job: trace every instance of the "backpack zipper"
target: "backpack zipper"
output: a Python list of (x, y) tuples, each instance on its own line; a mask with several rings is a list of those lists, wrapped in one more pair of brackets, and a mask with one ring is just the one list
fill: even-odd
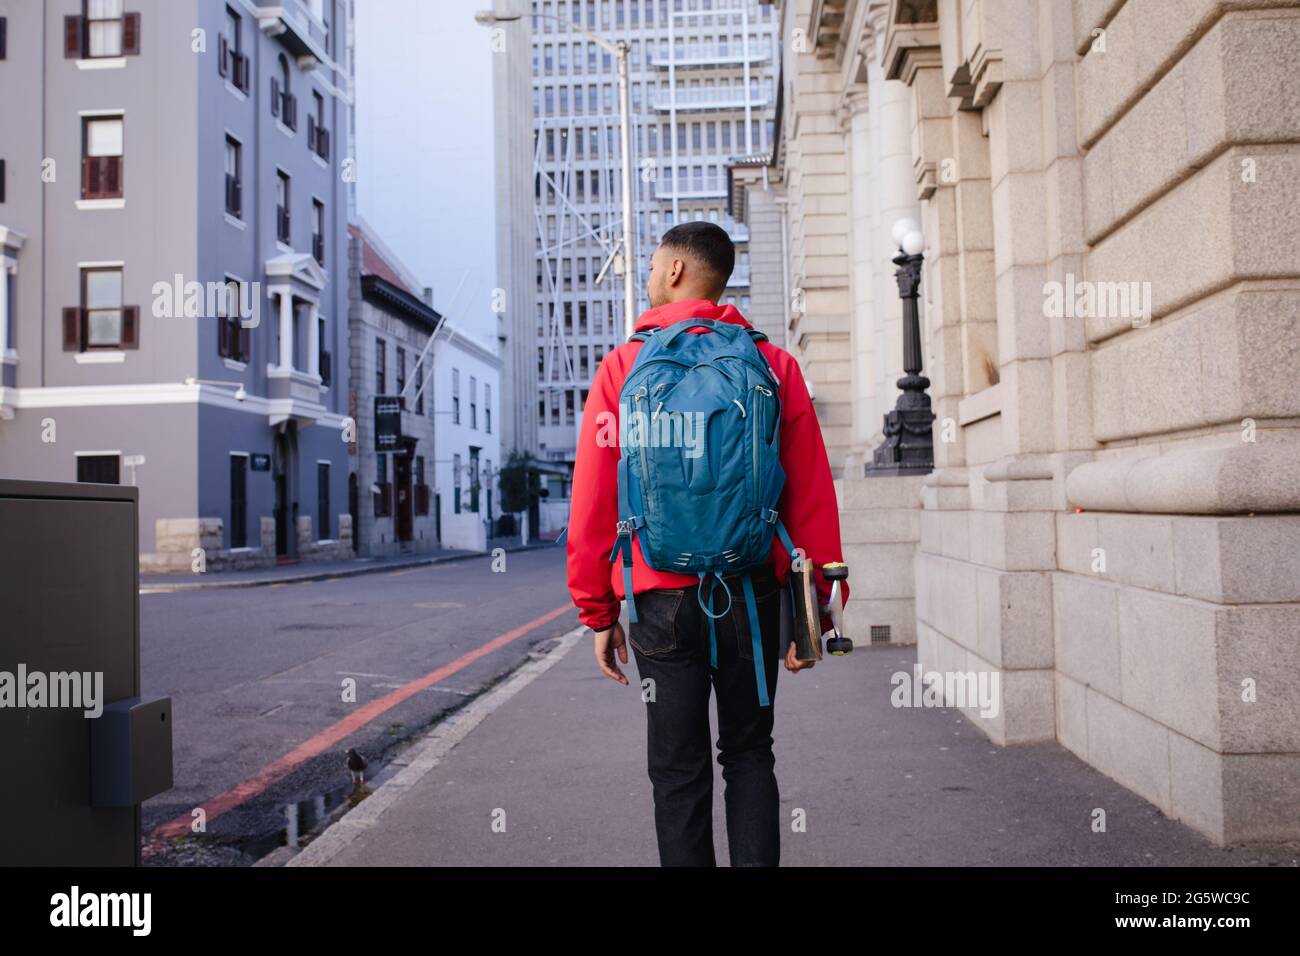
[[(642, 436), (642, 441), (637, 450), (637, 455), (642, 476), (642, 499), (647, 517), (653, 510), (652, 496), (650, 490), (650, 483), (646, 453), (646, 436)], [(633, 398), (634, 404), (634, 411), (639, 411), (640, 403), (648, 394), (648, 388), (644, 387), (635, 393)]]

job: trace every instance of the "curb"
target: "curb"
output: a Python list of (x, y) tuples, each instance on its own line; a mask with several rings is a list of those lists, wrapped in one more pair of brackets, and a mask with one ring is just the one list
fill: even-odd
[[(185, 591), (258, 587), (314, 581), (402, 570), (436, 564), (449, 563), (491, 556), (491, 551), (481, 552), (470, 552), (412, 559), (407, 561), (365, 565), (360, 567), (348, 567), (332, 570), (309, 571), (305, 573), (271, 578), (236, 581), (214, 581), (210, 583), (154, 583), (142, 582), (139, 587), (140, 593), (165, 593)], [(508, 547), (503, 550), (507, 553), (538, 550), (557, 546), (552, 541), (542, 544)]]
[(507, 680), (456, 713), (451, 719), (437, 724), (414, 746), (396, 758), (391, 765), (402, 769), (362, 801), (319, 834), (300, 852), (286, 861), (267, 859), (254, 865), (323, 866), (379, 823), (384, 813), (399, 801), (481, 722), (525, 687), (560, 661), (587, 632), (586, 626), (580, 626), (558, 638), (558, 642), (548, 653), (531, 652), (532, 660), (522, 666)]

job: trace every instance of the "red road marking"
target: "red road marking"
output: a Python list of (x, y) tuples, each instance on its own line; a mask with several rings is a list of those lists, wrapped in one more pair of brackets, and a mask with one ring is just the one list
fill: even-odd
[[(305, 741), (255, 775), (200, 805), (209, 821), (258, 795), (306, 761), (328, 750), (342, 740), (406, 699), (460, 671), (475, 661), (573, 609), (570, 605), (549, 612), (515, 629), (498, 636), (481, 646), (361, 707), (348, 716)], [(150, 835), (150, 839), (165, 839), (184, 835), (190, 832), (193, 821), (192, 811), (158, 826)]]

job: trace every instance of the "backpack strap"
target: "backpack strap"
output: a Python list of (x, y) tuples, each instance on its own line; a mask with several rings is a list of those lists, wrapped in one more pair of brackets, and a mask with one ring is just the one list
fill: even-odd
[(752, 327), (749, 327), (744, 330), (756, 344), (765, 341), (769, 341), (769, 337), (762, 331)]
[[(710, 667), (717, 670), (717, 647), (715, 621), (730, 613), (732, 602), (731, 594), (725, 582), (719, 572), (714, 570), (712, 579), (709, 579), (710, 589), (707, 604), (700, 590), (708, 576), (709, 572), (702, 571), (696, 573), (699, 580), (697, 587), (697, 602), (707, 617), (710, 636)], [(712, 605), (713, 590), (720, 582), (727, 594), (728, 602), (726, 610), (717, 614), (713, 614)]]
[(755, 670), (757, 688), (760, 707), (770, 707), (766, 678), (765, 665), (755, 597), (750, 574), (744, 574), (742, 581), (752, 647), (752, 654)]
[(763, 520), (774, 526), (774, 532), (781, 542), (790, 557), (793, 559), (795, 548), (788, 532), (779, 518), (778, 512), (774, 509), (767, 509), (762, 515)]
[(610, 563), (616, 561), (621, 554), (622, 561), (622, 572), (625, 596), (629, 617), (629, 623), (638, 623), (633, 590), (632, 569), (632, 542), (636, 529), (644, 525), (644, 517), (635, 515), (631, 515), (627, 491), (627, 461), (625, 457), (620, 456), (617, 473), (619, 520), (617, 526), (617, 536), (610, 555)]

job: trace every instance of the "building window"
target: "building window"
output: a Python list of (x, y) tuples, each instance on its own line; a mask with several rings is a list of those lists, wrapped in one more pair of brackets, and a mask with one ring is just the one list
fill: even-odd
[(247, 546), (247, 479), (248, 455), (232, 453), (230, 457), (230, 548), (243, 548)]
[(328, 161), (330, 153), (330, 141), (329, 132), (325, 127), (325, 100), (319, 92), (313, 91), (313, 113), (309, 115), (307, 128), (308, 148), (323, 159)]
[(475, 376), (470, 376), (469, 380), (470, 418), (470, 426), (473, 430), (477, 428), (477, 382)]
[(461, 457), (458, 453), (453, 455), (453, 512), (457, 514), (461, 513), (461, 491), (462, 487), (461, 478)]
[(225, 209), (228, 214), (236, 218), (242, 218), (242, 148), (240, 143), (231, 136), (227, 136), (225, 156)]
[(397, 393), (400, 397), (400, 406), (405, 410), (406, 366), (406, 353), (404, 347), (398, 346), (396, 349), (396, 383)]
[(313, 258), (321, 265), (325, 265), (325, 206), (320, 200), (313, 199), (313, 226), (312, 249)]
[(77, 481), (85, 483), (120, 484), (120, 456), (116, 454), (108, 455), (79, 455), (77, 457)]
[(81, 302), (79, 306), (64, 308), (63, 313), (63, 342), (65, 351), (84, 351), (88, 349), (133, 349), (138, 347), (139, 307), (123, 305), (123, 278), (121, 268), (94, 268), (81, 271)]
[(376, 517), (388, 516), (391, 512), (391, 487), (388, 482), (387, 471), (387, 455), (381, 453), (377, 455), (376, 485), (373, 496), (373, 510)]
[(272, 115), (280, 120), (283, 126), (292, 131), (296, 131), (296, 99), (290, 91), (291, 74), (288, 60), (282, 53), (278, 60), (277, 74), (271, 77), (271, 107)]
[(235, 88), (246, 94), (249, 90), (249, 59), (242, 51), (242, 22), (240, 16), (231, 8), (227, 6), (218, 48), (218, 69), (221, 76), (227, 78)]
[(240, 315), (241, 287), (237, 280), (227, 278), (225, 286), (225, 294), (218, 299), (217, 319), (218, 327), (218, 352), (220, 357), (240, 362), (247, 362), (251, 355), (251, 329), (243, 326)]
[(429, 515), (430, 489), (426, 482), (425, 461), (424, 456), (416, 456), (414, 468), (414, 510), (416, 515)]
[(7, 17), (0, 16), (0, 60), (7, 59)]
[(330, 464), (326, 462), (317, 462), (317, 499), (318, 509), (317, 518), (318, 540), (330, 540), (332, 528), (330, 501)]
[(141, 18), (139, 13), (124, 12), (123, 0), (83, 0), (81, 15), (70, 15), (64, 17), (64, 34), (65, 58), (112, 58), (128, 55), (138, 55), (140, 50)]
[(460, 424), (459, 374), (459, 369), (452, 368), (452, 412), (453, 424)]
[(386, 386), (386, 347), (385, 342), (382, 338), (376, 337), (375, 342), (375, 367), (376, 371), (375, 386), (375, 395), (380, 396), (387, 395)]
[(491, 387), (489, 383), (485, 383), (484, 388), (484, 398), (485, 432), (490, 435), (492, 431), (492, 412)]
[(332, 384), (332, 354), (327, 348), (328, 341), (327, 332), (327, 323), (325, 317), (318, 315), (318, 367), (322, 386), (327, 387)]
[(83, 119), (83, 146), (81, 199), (100, 199), (121, 198), (123, 194), (123, 118), (119, 116), (88, 118)]
[(277, 219), (277, 237), (279, 241), (286, 244), (290, 243), (291, 228), (290, 207), (290, 177), (284, 172), (277, 169), (276, 195), (277, 207), (276, 211)]
[(469, 451), (470, 455), (469, 473), (470, 485), (470, 511), (476, 513), (480, 511), (480, 495), (479, 448), (471, 447)]

